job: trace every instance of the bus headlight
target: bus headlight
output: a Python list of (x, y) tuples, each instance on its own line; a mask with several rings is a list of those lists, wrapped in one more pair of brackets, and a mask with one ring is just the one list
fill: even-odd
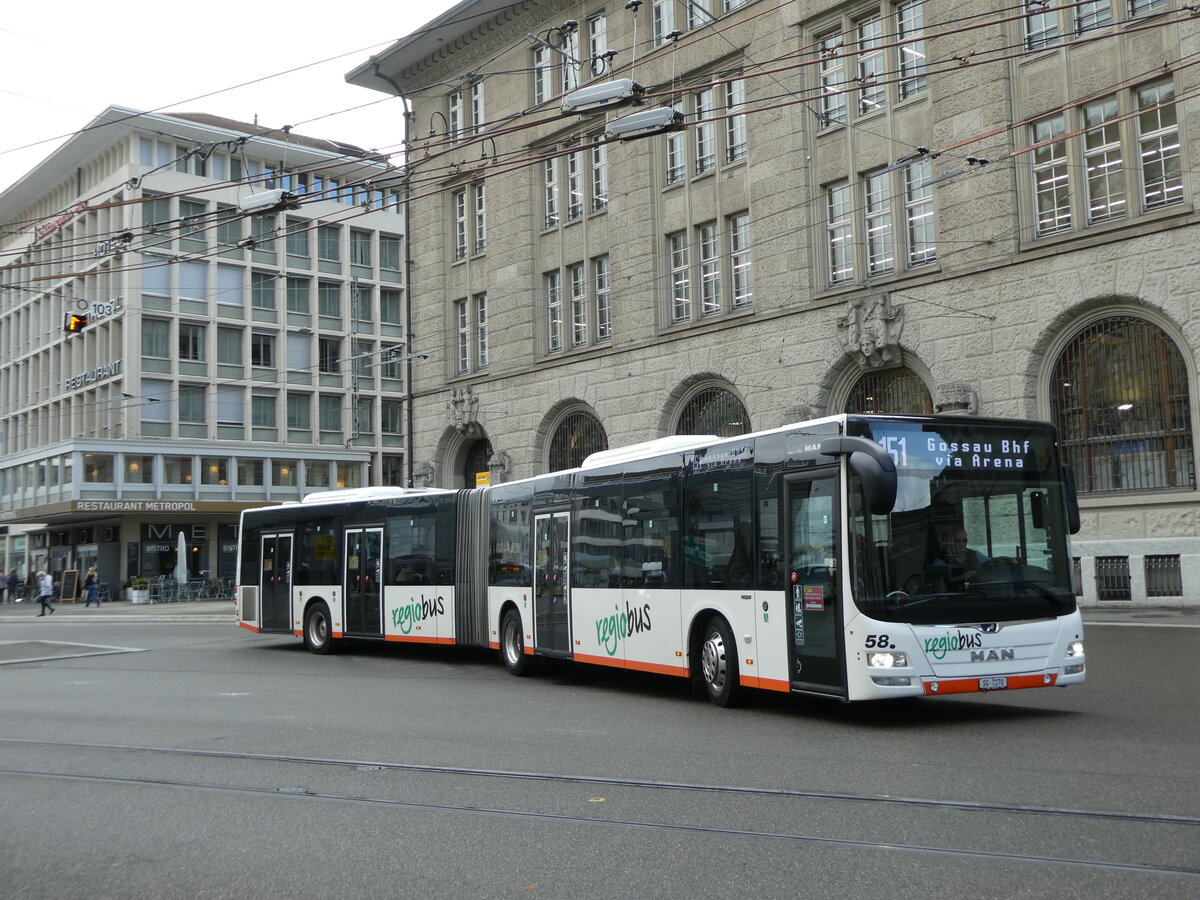
[(906, 654), (902, 652), (896, 652), (867, 652), (866, 657), (868, 666), (874, 668), (883, 668), (906, 667), (908, 666)]
[(1082, 641), (1074, 641), (1068, 644), (1066, 655), (1068, 660), (1080, 660), (1077, 662), (1072, 662), (1065, 665), (1063, 671), (1065, 675), (1070, 675), (1082, 673), (1086, 664), (1082, 661), (1084, 656), (1084, 646)]

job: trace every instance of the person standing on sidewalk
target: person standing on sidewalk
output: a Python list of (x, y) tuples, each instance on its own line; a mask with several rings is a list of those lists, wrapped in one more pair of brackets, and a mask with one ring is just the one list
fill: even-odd
[(50, 575), (43, 571), (39, 571), (37, 575), (37, 583), (38, 595), (42, 610), (37, 617), (45, 616), (48, 610), (51, 615), (55, 612), (56, 608), (50, 602), (54, 592), (54, 586)]
[(10, 602), (12, 598), (7, 595), (7, 574), (4, 568), (0, 568), (0, 604)]
[(18, 591), (20, 581), (15, 570), (9, 570), (7, 577), (8, 602), (19, 603), (23, 601)]
[(99, 607), (100, 603), (98, 596), (98, 577), (96, 567), (92, 566), (87, 571), (83, 584), (84, 589), (85, 609), (94, 603)]

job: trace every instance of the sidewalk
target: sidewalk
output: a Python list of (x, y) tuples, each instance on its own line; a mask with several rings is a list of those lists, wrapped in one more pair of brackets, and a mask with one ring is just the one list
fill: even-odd
[[(133, 604), (128, 601), (112, 601), (85, 608), (83, 602), (55, 602), (56, 612), (44, 620), (64, 621), (76, 623), (84, 621), (113, 621), (227, 623), (232, 625), (235, 621), (235, 605), (231, 599), (185, 601), (154, 604)], [(36, 600), (15, 604), (7, 602), (0, 606), (0, 623), (24, 622), (37, 617), (42, 608)]]

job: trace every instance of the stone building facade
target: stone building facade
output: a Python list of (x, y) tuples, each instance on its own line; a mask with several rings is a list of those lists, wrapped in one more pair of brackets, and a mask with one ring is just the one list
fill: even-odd
[[(947, 0), (845, 3), (694, 0), (500, 2), (466, 0), (349, 73), (351, 82), (405, 97), (415, 346), (431, 354), (413, 373), (416, 482), (449, 486), (524, 476), (578, 463), (587, 452), (674, 433), (740, 434), (835, 411), (933, 412), (1055, 421), (1080, 488), (1084, 527), (1074, 543), (1083, 603), (1200, 604), (1200, 521), (1196, 490), (1196, 352), (1200, 344), (1200, 288), (1191, 157), (1200, 120), (1193, 52), (1200, 47), (1200, 21), (1175, 0), (1109, 0), (1015, 12), (1009, 3), (965, 8)], [(564, 113), (561, 98), (621, 78), (637, 84), (640, 104)], [(664, 108), (661, 133), (619, 140), (611, 124), (637, 110)]]

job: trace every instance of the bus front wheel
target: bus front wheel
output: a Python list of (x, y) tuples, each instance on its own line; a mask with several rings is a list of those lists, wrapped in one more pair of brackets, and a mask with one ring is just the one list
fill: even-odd
[(712, 617), (705, 627), (700, 648), (701, 677), (709, 700), (719, 707), (735, 706), (739, 699), (737, 650), (730, 628), (722, 617)]
[(501, 627), (500, 651), (503, 662), (506, 668), (512, 675), (521, 676), (528, 670), (528, 660), (524, 652), (524, 644), (520, 616), (514, 609), (510, 609), (503, 615)]
[(330, 652), (332, 645), (329, 610), (324, 602), (318, 601), (309, 607), (305, 616), (303, 633), (305, 646), (313, 653), (320, 655)]

